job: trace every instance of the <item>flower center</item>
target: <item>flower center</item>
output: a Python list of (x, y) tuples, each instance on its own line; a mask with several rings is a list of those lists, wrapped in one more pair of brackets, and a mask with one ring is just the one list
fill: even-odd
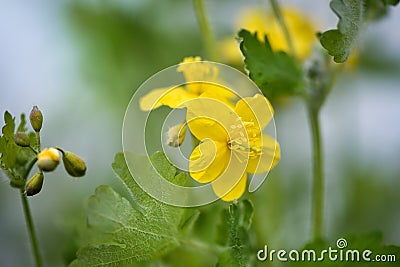
[[(262, 146), (253, 145), (259, 143), (260, 137), (260, 132), (254, 122), (244, 122), (241, 124), (235, 125), (231, 125), (230, 127), (232, 131), (231, 134), (234, 136), (239, 136), (227, 142), (229, 149), (233, 150), (242, 154), (245, 154), (252, 158), (262, 155)], [(246, 139), (245, 132), (248, 134)], [(244, 130), (242, 126), (242, 125), (244, 125)]]

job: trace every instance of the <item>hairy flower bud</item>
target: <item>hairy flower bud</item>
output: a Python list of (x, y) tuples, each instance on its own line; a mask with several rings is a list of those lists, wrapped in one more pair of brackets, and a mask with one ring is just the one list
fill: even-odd
[(64, 165), (65, 168), (68, 174), (74, 177), (79, 177), (84, 176), (87, 168), (85, 162), (78, 156), (71, 152), (62, 152), (63, 156), (62, 158)]
[(25, 192), (27, 196), (31, 196), (35, 195), (40, 192), (43, 184), (44, 178), (44, 176), (42, 172), (37, 172), (39, 173), (34, 174), (30, 180), (28, 182), (25, 187)]
[(38, 108), (37, 106), (34, 106), (30, 114), (30, 122), (32, 126), (33, 129), (37, 132), (38, 132), (41, 130), (43, 121), (43, 117), (42, 113)]
[(185, 124), (177, 124), (169, 129), (167, 134), (168, 138), (167, 143), (169, 146), (176, 147), (180, 146), (183, 142), (185, 138), (186, 133), (186, 129)]
[(57, 149), (53, 148), (48, 148), (41, 151), (37, 156), (37, 160), (38, 158), (37, 164), (40, 170), (47, 172), (53, 171), (57, 166), (59, 163), (59, 152)]
[(25, 147), (29, 147), (30, 145), (30, 139), (28, 135), (24, 132), (18, 132), (14, 135), (14, 139), (15, 143), (19, 146)]

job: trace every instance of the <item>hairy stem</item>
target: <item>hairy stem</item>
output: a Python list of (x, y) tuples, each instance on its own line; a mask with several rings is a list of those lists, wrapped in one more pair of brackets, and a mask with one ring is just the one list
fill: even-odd
[[(42, 261), (39, 250), (38, 242), (35, 230), (31, 213), (30, 208), (26, 194), (24, 192), (24, 188), (20, 188), (20, 194), (23, 207), (24, 213), (29, 235), (31, 241), (31, 245), (34, 258), (36, 265), (36, 267), (38, 267), (42, 266)], [(37, 160), (37, 157), (35, 156), (28, 165), (26, 171), (24, 175), (24, 180), (27, 181), (29, 174)], [(37, 149), (40, 153), (41, 148), (40, 141), (40, 133), (36, 132), (37, 145)], [(33, 151), (37, 154), (39, 152), (37, 152), (31, 147)]]
[(37, 141), (37, 151), (40, 152), (41, 150), (41, 143), (40, 136), (40, 132), (35, 132), (36, 137)]
[(24, 189), (22, 187), (20, 190), (20, 194), (22, 202), (25, 218), (31, 242), (31, 244), (35, 261), (37, 267), (38, 267), (42, 266), (42, 262), (41, 257), (39, 252), (39, 248), (37, 239), (30, 209), (27, 197), (24, 193)]
[(284, 20), (282, 16), (281, 10), (277, 1), (278, 0), (269, 0), (271, 6), (275, 16), (283, 32), (285, 38), (291, 55), (296, 56), (296, 52), (293, 44), (292, 39), (289, 32)]
[(319, 119), (319, 111), (313, 108), (309, 108), (309, 118), (311, 129), (312, 142), (313, 152), (313, 162), (312, 197), (312, 220), (313, 238), (318, 239), (322, 237), (323, 233), (324, 202), (324, 188), (323, 165), (323, 158), (322, 151), (320, 130)]
[(193, 0), (193, 4), (197, 19), (203, 39), (207, 54), (210, 60), (216, 60), (217, 56), (216, 47), (216, 43), (206, 16), (204, 4), (203, 0)]

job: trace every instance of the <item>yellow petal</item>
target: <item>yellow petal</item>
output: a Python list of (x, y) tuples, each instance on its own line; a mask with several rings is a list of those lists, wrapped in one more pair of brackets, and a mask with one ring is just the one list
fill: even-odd
[(264, 173), (272, 169), (277, 164), (280, 159), (280, 149), (279, 145), (276, 140), (275, 140), (268, 135), (263, 133), (262, 138), (262, 144), (260, 138), (259, 146), (262, 146), (261, 150), (261, 154), (254, 157), (250, 157), (248, 163), (246, 171), (249, 173), (255, 174)]
[(226, 193), (232, 186), (230, 182), (226, 183), (226, 181), (219, 179), (215, 180), (212, 184), (212, 187), (216, 195), (225, 201), (232, 201), (236, 199), (238, 199), (242, 196), (246, 188), (247, 174), (245, 173), (244, 172), (240, 179), (233, 187), (228, 193)]
[(140, 109), (146, 111), (152, 110), (164, 105), (168, 106), (172, 108), (182, 108), (185, 101), (186, 101), (194, 98), (198, 96), (190, 92), (189, 92), (182, 87), (175, 87), (171, 88), (161, 88), (152, 90), (151, 92), (144, 96), (140, 100)]
[(189, 91), (198, 95), (204, 92), (205, 89), (203, 85), (202, 81), (215, 82), (218, 76), (218, 68), (214, 65), (206, 61), (201, 61), (201, 57), (188, 57), (183, 60), (179, 65), (177, 69), (178, 72), (182, 72), (185, 77), (186, 82), (190, 84), (185, 85)]
[(224, 170), (228, 164), (229, 158), (230, 153), (225, 143), (215, 142), (209, 139), (206, 139), (195, 148), (192, 153), (190, 157), (189, 164), (189, 171), (192, 178), (201, 183), (205, 183), (210, 182), (216, 179)]
[(204, 83), (204, 92), (199, 97), (216, 99), (226, 104), (233, 109), (234, 108), (232, 100), (237, 96), (230, 90), (220, 85), (216, 84), (208, 83)]
[(228, 105), (218, 100), (210, 98), (197, 98), (187, 102), (187, 114), (186, 119), (191, 133), (200, 141), (207, 138), (227, 144), (229, 139), (228, 134), (231, 125), (236, 124), (238, 117)]
[(273, 109), (270, 103), (267, 98), (266, 98), (260, 94), (257, 94), (253, 97), (246, 97), (238, 101), (235, 108), (235, 112), (240, 116), (243, 122), (251, 122), (257, 124), (254, 126), (258, 126), (260, 132), (268, 124), (273, 116)]
[(220, 124), (214, 119), (204, 118), (200, 117), (198, 118), (192, 119), (188, 121), (188, 126), (191, 132), (197, 139), (201, 141), (207, 139), (209, 139), (227, 144), (228, 140), (228, 136), (226, 131), (222, 125)]

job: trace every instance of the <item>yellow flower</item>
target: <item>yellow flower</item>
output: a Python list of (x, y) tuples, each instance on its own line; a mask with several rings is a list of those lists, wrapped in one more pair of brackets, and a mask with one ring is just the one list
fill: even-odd
[(273, 116), (273, 110), (269, 102), (264, 96), (258, 94), (253, 97), (247, 97), (238, 101), (233, 109), (225, 104), (214, 99), (200, 98), (190, 104), (187, 111), (187, 123), (192, 134), (201, 142), (192, 152), (189, 162), (189, 171), (192, 178), (201, 183), (212, 182), (212, 187), (216, 195), (225, 201), (230, 201), (240, 198), (246, 189), (247, 173), (258, 174), (267, 172), (275, 166), (280, 158), (279, 144), (268, 135), (262, 132)]
[[(264, 35), (267, 35), (272, 48), (275, 51), (284, 51), (290, 53), (289, 48), (282, 30), (272, 11), (267, 12), (259, 8), (251, 8), (244, 11), (239, 15), (236, 26), (237, 31), (242, 28), (247, 30), (253, 33), (258, 31), (258, 38), (262, 43), (264, 40)], [(310, 56), (314, 44), (316, 40), (316, 31), (313, 23), (309, 20), (308, 16), (297, 9), (290, 7), (283, 7), (281, 13), (290, 34), (296, 55), (299, 59), (303, 60)], [(238, 44), (231, 36), (221, 42), (221, 52), (225, 60), (237, 62), (242, 58)]]
[(55, 148), (47, 148), (43, 150), (37, 155), (37, 164), (40, 170), (47, 172), (52, 171), (58, 166), (59, 162), (59, 151)]
[[(218, 80), (218, 67), (207, 62), (202, 62), (200, 57), (187, 57), (178, 66), (177, 71), (183, 73), (184, 76), (187, 83), (183, 86), (171, 86), (171, 87), (155, 89), (140, 99), (140, 109), (146, 111), (152, 110), (164, 105), (173, 108), (181, 108), (185, 107), (185, 102), (200, 97), (206, 97), (218, 99), (226, 103), (230, 102), (234, 95), (231, 91), (217, 84)], [(197, 63), (195, 64), (187, 64), (189, 63)]]

